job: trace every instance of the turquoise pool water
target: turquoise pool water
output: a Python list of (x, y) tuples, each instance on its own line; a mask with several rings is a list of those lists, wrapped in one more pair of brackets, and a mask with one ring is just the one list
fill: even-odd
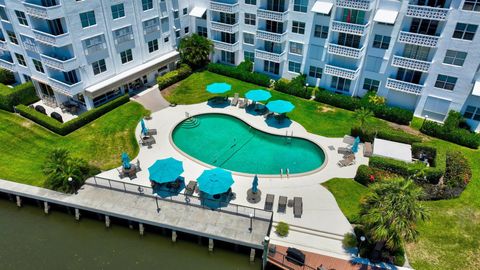
[(325, 155), (322, 149), (310, 141), (298, 138), (287, 138), (283, 136), (275, 136), (255, 129), (244, 122), (234, 117), (222, 114), (203, 114), (184, 121), (175, 128), (172, 134), (173, 143), (185, 153), (207, 164), (238, 172), (256, 174), (279, 174), (281, 169), (285, 171), (288, 167), (290, 174), (308, 172), (318, 168), (325, 162)]

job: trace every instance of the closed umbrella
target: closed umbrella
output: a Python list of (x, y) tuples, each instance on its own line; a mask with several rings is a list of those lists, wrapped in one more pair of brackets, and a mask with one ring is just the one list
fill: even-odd
[(128, 154), (124, 152), (123, 152), (121, 156), (122, 161), (122, 165), (124, 169), (128, 169), (127, 170), (131, 168), (130, 160)]
[(227, 83), (213, 83), (207, 86), (207, 91), (210, 93), (215, 94), (219, 94), (227, 92), (231, 90), (231, 85)]
[(258, 177), (256, 174), (255, 176), (252, 183), (252, 193), (257, 193), (258, 191)]
[(270, 92), (269, 91), (258, 89), (260, 90), (252, 90), (248, 91), (245, 95), (246, 98), (251, 100), (255, 102), (264, 101), (265, 101), (271, 98), (272, 96)]
[(153, 165), (148, 168), (150, 180), (160, 184), (165, 183), (172, 182), (176, 180), (184, 171), (182, 162), (173, 158), (166, 158), (168, 159), (157, 160)]
[(276, 100), (270, 102), (266, 105), (269, 111), (280, 114), (287, 113), (293, 110), (295, 107), (291, 102), (283, 100)]
[(208, 194), (213, 195), (224, 193), (229, 189), (234, 182), (231, 172), (224, 170), (220, 168), (214, 168), (216, 169), (206, 170), (197, 178), (197, 182), (199, 187), (199, 190), (203, 192)]
[(354, 141), (353, 145), (352, 146), (352, 151), (353, 153), (357, 153), (358, 151), (358, 147), (360, 142), (360, 138), (357, 136)]
[(141, 133), (145, 136), (147, 135), (148, 131), (148, 130), (146, 126), (143, 117), (141, 120)]

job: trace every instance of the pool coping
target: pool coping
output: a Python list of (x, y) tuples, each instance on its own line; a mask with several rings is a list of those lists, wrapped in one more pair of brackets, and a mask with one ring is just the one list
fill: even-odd
[[(226, 112), (203, 112), (199, 113), (194, 113), (190, 114), (188, 118), (185, 118), (179, 121), (174, 122), (173, 128), (170, 129), (169, 134), (169, 141), (171, 146), (179, 153), (185, 157), (205, 167), (213, 169), (218, 167), (217, 166), (213, 166), (198, 159), (186, 153), (178, 147), (176, 145), (173, 141), (173, 132), (177, 127), (180, 124), (187, 119), (196, 116), (204, 115), (209, 114), (221, 114), (230, 116), (235, 118), (243, 122), (247, 125), (259, 131), (275, 136), (283, 136), (258, 128), (237, 116)], [(323, 164), (319, 167), (313, 170), (301, 173), (290, 174), (287, 176), (280, 176), (280, 174), (254, 174), (246, 173), (225, 169), (235, 175), (247, 177), (253, 177), (256, 175), (261, 177), (276, 178), (282, 179), (285, 178), (291, 178), (302, 177), (315, 174), (325, 168), (329, 161), (328, 153), (324, 147), (308, 138), (297, 136), (292, 136), (290, 137), (306, 140), (319, 147), (323, 151), (325, 158)], [(305, 132), (309, 133), (308, 131)]]

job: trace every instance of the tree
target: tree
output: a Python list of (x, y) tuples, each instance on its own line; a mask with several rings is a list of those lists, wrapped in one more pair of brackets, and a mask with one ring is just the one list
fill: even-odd
[(0, 68), (0, 83), (7, 85), (10, 85), (15, 83), (16, 82), (14, 74), (10, 71), (2, 68)]
[(365, 198), (361, 205), (360, 218), (367, 234), (371, 240), (386, 246), (391, 250), (395, 250), (402, 247), (402, 243), (416, 240), (418, 233), (416, 229), (416, 223), (421, 220), (425, 220), (428, 218), (427, 211), (418, 200), (423, 192), (413, 181), (400, 178), (391, 179), (370, 185), (371, 192)]
[(366, 108), (362, 107), (362, 108), (355, 110), (355, 117), (360, 123), (360, 128), (363, 130), (365, 126), (365, 125), (368, 121), (374, 115), (372, 111)]
[(208, 63), (210, 55), (213, 51), (213, 43), (208, 39), (204, 37), (194, 33), (181, 39), (179, 46), (179, 50), (180, 56), (182, 61), (187, 64), (194, 68), (202, 67)]

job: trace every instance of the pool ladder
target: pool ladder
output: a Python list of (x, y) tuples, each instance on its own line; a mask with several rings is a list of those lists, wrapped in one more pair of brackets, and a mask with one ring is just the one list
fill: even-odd
[(285, 134), (286, 139), (286, 143), (289, 144), (291, 144), (292, 139), (293, 135), (293, 130), (289, 136), (288, 131), (286, 131), (286, 136)]
[[(285, 173), (287, 180), (289, 177), (290, 173), (288, 168), (285, 169)], [(284, 175), (284, 171), (282, 167), (280, 170), (280, 176), (282, 179)]]

